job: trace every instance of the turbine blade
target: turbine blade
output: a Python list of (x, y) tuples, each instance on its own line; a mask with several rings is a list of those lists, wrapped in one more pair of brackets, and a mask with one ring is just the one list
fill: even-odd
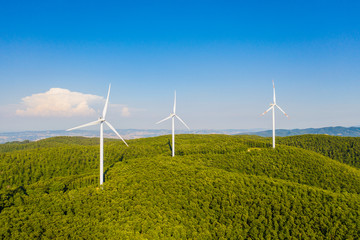
[(169, 115), (171, 116), (164, 118), (166, 119), (161, 120), (155, 124), (158, 124), (171, 118), (172, 116), (173, 118), (173, 115)]
[(110, 92), (111, 84), (109, 84), (108, 94), (107, 97), (103, 111), (103, 113), (102, 118), (105, 119), (107, 111), (108, 106), (109, 96)]
[(176, 118), (178, 118), (178, 120), (182, 122), (188, 129), (189, 131), (190, 129), (182, 119), (177, 115), (176, 116), (175, 114)]
[(272, 81), (273, 85), (273, 100), (274, 104), (276, 104), (276, 100), (275, 89), (274, 80)]
[(114, 133), (124, 142), (127, 147), (128, 145), (125, 141), (121, 136), (115, 129), (111, 124), (106, 121), (104, 121), (108, 126), (111, 130), (113, 130)]
[(283, 113), (286, 117), (290, 117), (285, 113), (285, 111), (281, 109), (277, 104), (276, 106), (282, 113), (283, 111)]
[(175, 114), (176, 110), (176, 92), (175, 90), (174, 97), (174, 101), (173, 114)]
[(263, 113), (260, 115), (263, 116), (264, 115), (271, 110), (274, 106), (273, 104), (272, 106)]
[(98, 121), (95, 121), (85, 124), (72, 128), (66, 130), (66, 131), (70, 131), (81, 128), (94, 125), (98, 124), (102, 121), (100, 120), (96, 120)]

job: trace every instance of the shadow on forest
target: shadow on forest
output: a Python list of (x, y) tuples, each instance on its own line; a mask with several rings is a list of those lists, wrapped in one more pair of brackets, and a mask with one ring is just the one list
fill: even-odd
[(168, 143), (169, 147), (171, 152), (172, 152), (172, 148), (170, 140), (169, 139), (167, 145)]
[(122, 162), (124, 158), (124, 154), (118, 159), (119, 160), (115, 162), (108, 167), (105, 171), (103, 176), (104, 178), (104, 182), (106, 178), (106, 176), (108, 172), (116, 163), (121, 162)]
[(23, 186), (18, 187), (14, 192), (21, 193), (22, 193), (27, 196), (28, 196), (28, 194), (26, 190)]

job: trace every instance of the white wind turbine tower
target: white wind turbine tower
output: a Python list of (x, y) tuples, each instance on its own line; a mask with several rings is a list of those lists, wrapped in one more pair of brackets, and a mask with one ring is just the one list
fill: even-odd
[(158, 124), (171, 118), (172, 120), (172, 157), (176, 156), (175, 155), (175, 121), (174, 123), (175, 117), (180, 121), (180, 122), (184, 124), (184, 126), (190, 130), (190, 129), (182, 119), (177, 115), (176, 114), (176, 92), (175, 90), (174, 102), (173, 113), (170, 114), (170, 116), (156, 123), (157, 124)]
[(272, 132), (273, 138), (272, 136), (273, 144), (273, 148), (275, 148), (275, 107), (276, 107), (287, 117), (289, 116), (276, 104), (276, 100), (275, 91), (274, 81), (272, 81), (273, 83), (273, 103), (270, 104), (270, 108), (263, 113), (262, 112), (261, 116), (265, 115), (268, 111), (272, 110), (273, 127)]
[(103, 111), (102, 116), (100, 116), (98, 120), (82, 125), (69, 129), (68, 129), (65, 131), (70, 131), (81, 128), (94, 125), (100, 124), (100, 185), (102, 185), (104, 180), (103, 171), (103, 123), (105, 123), (126, 145), (127, 147), (128, 145), (125, 141), (110, 123), (105, 120), (107, 110), (108, 106), (109, 97), (111, 84), (110, 83), (107, 97)]

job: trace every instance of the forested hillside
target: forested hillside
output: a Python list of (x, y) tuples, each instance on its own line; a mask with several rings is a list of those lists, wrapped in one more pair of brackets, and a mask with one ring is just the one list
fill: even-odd
[(297, 147), (310, 150), (316, 152), (320, 153), (325, 156), (327, 156), (338, 161), (355, 167), (360, 168), (360, 138), (354, 137), (344, 137), (321, 135), (302, 135), (298, 136), (294, 136), (281, 138), (277, 139), (279, 143)]
[[(360, 239), (360, 170), (355, 167), (358, 157), (358, 145), (354, 143), (351, 147), (342, 147), (341, 139), (334, 141), (321, 140), (311, 146), (312, 136), (304, 136), (304, 139), (281, 138), (276, 149), (272, 149), (270, 139), (248, 136), (202, 135), (177, 135), (176, 140), (176, 157), (171, 157), (170, 136), (130, 140), (128, 148), (119, 140), (106, 140), (105, 145), (105, 181), (103, 189), (98, 188), (99, 150), (98, 139), (67, 137), (51, 138), (36, 142), (11, 143), (0, 145), (0, 239), (66, 238), (79, 239), (294, 239)], [(310, 147), (325, 144), (322, 152)], [(357, 138), (350, 138), (344, 141), (358, 142)], [(329, 155), (331, 149), (338, 154)], [(354, 155), (344, 153), (350, 149)], [(345, 161), (341, 156), (347, 156)]]

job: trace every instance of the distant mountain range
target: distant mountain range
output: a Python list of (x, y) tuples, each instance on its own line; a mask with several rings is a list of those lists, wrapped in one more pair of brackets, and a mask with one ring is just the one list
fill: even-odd
[[(68, 132), (61, 130), (51, 130), (47, 131), (34, 131), (10, 132), (0, 133), (0, 143), (29, 140), (31, 141), (35, 141), (51, 137), (60, 136), (74, 136), (95, 137), (99, 137), (99, 131), (90, 130), (80, 130)], [(342, 127), (338, 126), (338, 127), (311, 128), (303, 129), (280, 129), (276, 130), (276, 136), (283, 136), (281, 137), (307, 134), (323, 134), (337, 136), (343, 136), (360, 137), (360, 127)], [(185, 130), (177, 130), (177, 133), (182, 134), (190, 133), (191, 134), (215, 134), (238, 135), (256, 135), (264, 137), (268, 137), (272, 136), (272, 130), (256, 129), (228, 129), (218, 130), (206, 129), (204, 130), (193, 130), (189, 131)], [(118, 129), (119, 133), (126, 139), (130, 139), (143, 138), (171, 134), (171, 130), (161, 129), (160, 130), (154, 129)], [(104, 136), (107, 138), (116, 138), (115, 134), (109, 130), (110, 131), (104, 131)]]
[[(344, 127), (339, 126), (335, 127), (314, 128), (300, 129), (290, 129), (292, 130), (284, 129), (277, 129), (276, 132), (276, 136), (280, 136), (282, 137), (298, 135), (311, 134), (322, 134), (336, 136), (337, 136), (360, 137), (360, 127)], [(256, 135), (264, 137), (271, 137), (272, 135), (272, 130), (265, 130), (267, 131), (252, 132), (248, 132), (240, 133), (240, 135)]]
[[(62, 136), (72, 136), (95, 137), (99, 137), (99, 131), (91, 130), (77, 130), (68, 132), (63, 130), (50, 130), (48, 131), (32, 131), (12, 132), (8, 132), (0, 133), (0, 143), (29, 140), (31, 141), (35, 141), (51, 137)], [(171, 134), (171, 130), (163, 129), (117, 129), (121, 136), (127, 139), (131, 139), (151, 137), (159, 136), (164, 135)], [(235, 129), (213, 130), (208, 130), (193, 130), (189, 131), (185, 130), (176, 130), (176, 133), (183, 134), (219, 134), (234, 135), (245, 132), (250, 133), (265, 130), (263, 129)], [(104, 138), (118, 138), (111, 130), (106, 131), (105, 129), (104, 134)]]

